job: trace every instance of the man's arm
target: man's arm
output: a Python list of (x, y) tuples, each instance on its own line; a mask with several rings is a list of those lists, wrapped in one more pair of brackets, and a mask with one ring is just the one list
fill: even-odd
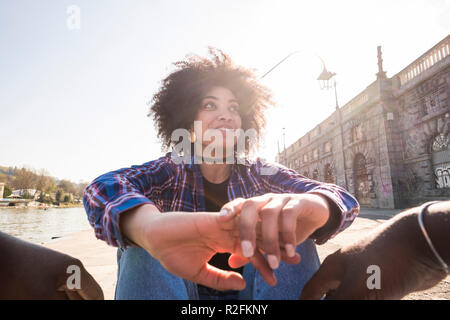
[[(442, 280), (446, 275), (441, 265), (427, 243), (418, 223), (418, 217), (421, 207), (416, 207), (403, 212), (374, 229), (370, 234), (348, 246), (342, 248), (327, 257), (317, 272), (311, 279), (304, 288), (301, 297), (303, 299), (318, 299), (325, 295), (329, 299), (399, 299), (412, 292), (424, 290), (434, 286)], [(434, 246), (441, 257), (449, 264), (450, 260), (450, 200), (430, 205), (424, 216), (424, 224)], [(371, 288), (366, 284), (370, 275), (366, 272), (370, 266), (379, 267), (380, 275), (380, 288)]]
[[(104, 299), (103, 293), (101, 288), (95, 280), (86, 270), (81, 262), (77, 259), (62, 253), (37, 245), (21, 240), (1, 232), (0, 233), (0, 254), (1, 258), (0, 263), (0, 299), (41, 299), (45, 300), (50, 299)], [(79, 288), (75, 288), (71, 289), (67, 284), (67, 280), (71, 273), (68, 273), (69, 267), (74, 268), (74, 266), (79, 268), (80, 284)]]

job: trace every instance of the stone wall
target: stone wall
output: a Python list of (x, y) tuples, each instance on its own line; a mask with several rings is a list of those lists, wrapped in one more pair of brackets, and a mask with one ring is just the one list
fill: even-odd
[(387, 78), (382, 68), (381, 52), (379, 50), (377, 79), (358, 95), (278, 155), (279, 162), (312, 179), (338, 184), (356, 196), (362, 206), (377, 208), (403, 208), (433, 200), (450, 199), (450, 37), (448, 36), (392, 78)]
[(436, 159), (436, 157), (450, 157), (449, 135), (450, 127), (450, 66), (447, 67), (406, 91), (401, 93), (398, 97), (399, 129), (401, 128), (404, 147), (404, 169), (399, 176), (399, 183), (405, 207), (430, 200), (448, 199), (450, 195), (450, 186), (447, 178), (440, 182), (437, 175), (437, 169), (447, 163), (450, 167), (450, 159)]

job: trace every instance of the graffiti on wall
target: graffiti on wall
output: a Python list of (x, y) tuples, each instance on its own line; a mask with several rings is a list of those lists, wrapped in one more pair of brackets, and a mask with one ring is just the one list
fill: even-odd
[(450, 163), (449, 163), (439, 167), (435, 167), (436, 185), (438, 189), (446, 188), (450, 188)]

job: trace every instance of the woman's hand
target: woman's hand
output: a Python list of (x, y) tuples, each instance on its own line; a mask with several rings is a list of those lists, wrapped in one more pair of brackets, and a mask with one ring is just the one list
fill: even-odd
[[(239, 234), (236, 230), (236, 221), (212, 212), (170, 212), (160, 213), (154, 205), (144, 205), (126, 213), (121, 218), (121, 232), (132, 241), (146, 250), (163, 265), (165, 269), (173, 274), (185, 279), (220, 290), (241, 290), (245, 288), (245, 282), (242, 276), (236, 272), (222, 270), (209, 265), (208, 262), (213, 255), (218, 252), (228, 252), (234, 255), (229, 264), (234, 265), (236, 260), (242, 261), (242, 253), (239, 238)], [(252, 262), (267, 283), (274, 285), (276, 281), (274, 275), (261, 253), (257, 253), (253, 258), (245, 262)]]
[(267, 261), (272, 269), (277, 269), (280, 259), (287, 260), (296, 258), (295, 247), (304, 241), (318, 229), (326, 224), (330, 215), (330, 209), (327, 201), (322, 195), (305, 193), (307, 194), (267, 194), (247, 199), (238, 198), (222, 206), (223, 213), (228, 219), (239, 216), (239, 233), (243, 254), (247, 259), (260, 252), (254, 248), (261, 248), (267, 255)]

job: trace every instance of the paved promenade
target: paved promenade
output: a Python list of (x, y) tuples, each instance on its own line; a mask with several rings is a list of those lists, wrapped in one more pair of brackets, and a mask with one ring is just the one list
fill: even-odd
[[(76, 233), (53, 242), (47, 243), (45, 246), (68, 254), (81, 260), (86, 268), (98, 282), (104, 291), (105, 299), (113, 299), (117, 275), (116, 252), (116, 248), (108, 246), (102, 241), (96, 239), (92, 230), (87, 230)], [(328, 255), (337, 250), (344, 245), (348, 244), (363, 236), (370, 230), (399, 212), (399, 210), (362, 209), (360, 215), (349, 228), (322, 246), (318, 246), (318, 250), (321, 261)], [(426, 291), (412, 293), (403, 299), (427, 300), (434, 299), (443, 299), (450, 300), (450, 277), (447, 277), (438, 285)]]

